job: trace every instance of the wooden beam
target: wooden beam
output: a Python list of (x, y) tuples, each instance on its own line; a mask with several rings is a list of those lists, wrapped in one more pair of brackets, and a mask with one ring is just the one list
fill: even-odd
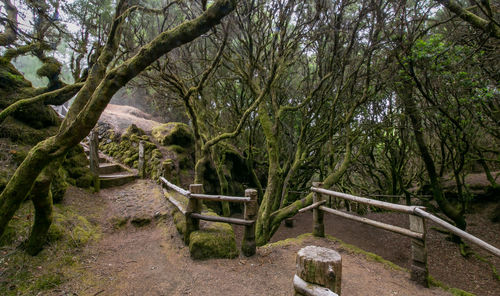
[(199, 194), (195, 194), (193, 193), (189, 195), (192, 198), (208, 200), (220, 201), (237, 202), (250, 202), (250, 198), (248, 197), (225, 196), (221, 195), (217, 195)]
[(319, 209), (332, 214), (346, 218), (352, 220), (370, 225), (379, 228), (389, 231), (393, 232), (413, 238), (423, 240), (423, 234), (412, 231), (405, 228), (400, 227), (384, 223), (361, 217), (349, 214), (323, 206), (320, 206)]
[(171, 183), (163, 177), (158, 178), (166, 185), (170, 188), (179, 193), (187, 197), (189, 197), (190, 192), (179, 187)]
[(301, 213), (305, 212), (312, 209), (319, 207), (321, 205), (325, 204), (326, 202), (326, 200), (322, 200), (322, 201), (317, 202), (310, 205), (299, 210), (298, 212)]
[(294, 288), (296, 292), (300, 293), (300, 295), (311, 296), (338, 296), (338, 295), (327, 288), (316, 285), (306, 282), (296, 275), (294, 275), (293, 284)]
[(374, 206), (386, 209), (409, 214), (413, 214), (416, 208), (425, 208), (418, 206), (408, 206), (396, 204), (365, 198), (343, 193), (324, 189), (315, 187), (311, 187), (311, 191), (345, 199), (360, 203)]
[(186, 213), (186, 211), (181, 203), (171, 196), (169, 195), (167, 190), (163, 189), (164, 195), (184, 216)]
[(415, 208), (415, 214), (428, 219), (432, 221), (451, 232), (456, 235), (475, 244), (497, 256), (500, 257), (500, 249), (497, 248), (470, 234), (454, 226), (435, 216), (422, 210), (423, 209)]
[(210, 216), (201, 214), (193, 213), (189, 215), (191, 216), (191, 217), (203, 220), (216, 222), (220, 222), (233, 224), (242, 225), (250, 225), (256, 222), (253, 220), (247, 220), (235, 218), (222, 217), (216, 216)]

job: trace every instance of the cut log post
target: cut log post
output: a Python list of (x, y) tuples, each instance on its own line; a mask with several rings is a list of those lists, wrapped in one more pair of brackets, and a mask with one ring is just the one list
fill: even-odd
[[(319, 237), (323, 237), (325, 236), (324, 231), (324, 215), (323, 211), (318, 208), (314, 208), (313, 211), (313, 235)], [(313, 196), (313, 203), (315, 203), (319, 202), (323, 200), (322, 194), (314, 191)], [(323, 187), (323, 183), (319, 182), (313, 182), (313, 187), (321, 188)]]
[[(199, 230), (199, 218), (190, 217), (192, 213), (200, 214), (202, 207), (202, 201), (195, 198), (189, 198), (189, 199), (186, 211), (186, 229), (184, 235), (184, 240), (186, 244), (189, 244), (190, 234), (194, 231)], [(203, 184), (191, 184), (189, 187), (189, 192), (199, 194), (203, 193)]]
[[(241, 249), (243, 254), (248, 257), (254, 255), (256, 252), (255, 229), (255, 223), (245, 226), (244, 236), (242, 242)], [(244, 220), (254, 220), (257, 218), (258, 208), (258, 199), (257, 190), (253, 189), (245, 189), (245, 196), (250, 198), (249, 202), (245, 203), (244, 208)]]
[(144, 146), (144, 142), (142, 139), (139, 143), (138, 162), (138, 169), (140, 178), (145, 178), (145, 159)]
[[(315, 246), (308, 246), (303, 248), (297, 253), (296, 262), (296, 276), (297, 276), (308, 284), (316, 285), (326, 288), (336, 294), (341, 295), (342, 264), (340, 254), (334, 250)], [(304, 294), (304, 290), (298, 286), (294, 284), (295, 295), (306, 295), (310, 293)]]
[(412, 251), (411, 260), (411, 270), (410, 272), (412, 280), (426, 287), (429, 287), (428, 280), (428, 268), (427, 264), (426, 237), (425, 221), (424, 218), (414, 215), (409, 214), (410, 226), (410, 230), (422, 234), (422, 239), (412, 238), (411, 243), (411, 253)]
[(90, 170), (92, 175), (94, 187), (95, 192), (99, 192), (100, 188), (99, 169), (99, 153), (98, 146), (99, 144), (98, 135), (97, 131), (94, 130), (90, 132), (89, 139), (89, 150)]

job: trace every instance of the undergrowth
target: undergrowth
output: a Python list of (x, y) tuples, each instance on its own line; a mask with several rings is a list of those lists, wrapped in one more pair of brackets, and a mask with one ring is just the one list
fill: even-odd
[(82, 247), (94, 240), (100, 239), (100, 229), (92, 224), (85, 218), (77, 214), (69, 208), (61, 205), (55, 206), (53, 223), (49, 231), (48, 240), (42, 252), (35, 256), (28, 255), (23, 249), (23, 243), (28, 238), (30, 229), (34, 218), (34, 211), (31, 202), (25, 202), (9, 225), (7, 230), (0, 240), (0, 295), (38, 295), (42, 292), (58, 287), (73, 277), (81, 277), (86, 275), (80, 261)]

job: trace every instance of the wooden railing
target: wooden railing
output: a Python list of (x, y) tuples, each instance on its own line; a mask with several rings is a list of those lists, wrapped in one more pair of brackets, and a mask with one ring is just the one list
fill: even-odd
[[(199, 229), (199, 220), (227, 223), (246, 226), (241, 246), (242, 252), (246, 257), (256, 254), (255, 229), (255, 221), (258, 209), (257, 191), (253, 189), (249, 189), (245, 190), (245, 197), (203, 194), (202, 184), (190, 184), (189, 191), (173, 184), (163, 177), (160, 177), (161, 184), (188, 198), (188, 204), (186, 208), (180, 202), (170, 195), (166, 195), (167, 199), (186, 217), (186, 228), (184, 234), (184, 241), (189, 244), (189, 237), (192, 232)], [(201, 213), (202, 207), (202, 200), (222, 201), (244, 203), (244, 219), (225, 217), (205, 215)]]
[[(426, 245), (426, 236), (425, 219), (431, 220), (452, 233), (479, 246), (495, 255), (500, 257), (500, 250), (497, 248), (431, 214), (426, 212), (424, 207), (416, 206), (408, 206), (360, 197), (339, 192), (323, 189), (321, 182), (315, 182), (311, 188), (313, 195), (313, 204), (300, 210), (298, 213), (313, 209), (313, 234), (320, 237), (324, 237), (324, 225), (323, 216), (325, 212), (370, 225), (406, 236), (412, 239), (411, 246), (412, 258), (411, 271), (411, 278), (427, 287), (428, 285), (428, 277)], [(409, 214), (409, 229), (384, 223), (344, 212), (324, 206), (327, 201), (323, 199), (323, 195), (339, 198), (381, 208), (407, 214)]]

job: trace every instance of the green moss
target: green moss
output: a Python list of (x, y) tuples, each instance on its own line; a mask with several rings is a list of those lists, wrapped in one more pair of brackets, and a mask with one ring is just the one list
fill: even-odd
[(134, 123), (127, 128), (125, 132), (122, 136), (122, 139), (130, 138), (130, 136), (135, 135), (136, 137), (145, 135), (145, 133), (142, 129), (138, 128)]
[(60, 273), (53, 273), (49, 274), (45, 274), (36, 280), (34, 287), (35, 290), (41, 291), (51, 289), (56, 287), (63, 283), (65, 280), (62, 274)]
[(66, 177), (66, 182), (75, 186), (83, 188), (88, 188), (92, 186), (92, 182), (93, 178), (89, 168), (89, 162), (86, 156), (82, 147), (79, 145), (71, 149), (67, 155), (62, 165), (65, 171), (67, 172)]
[(46, 58), (43, 65), (37, 70), (37, 75), (41, 77), (46, 77), (50, 79), (51, 78), (60, 74), (61, 72), (62, 64), (59, 62), (54, 58), (50, 57), (51, 58)]
[(153, 128), (152, 133), (153, 136), (162, 146), (177, 145), (187, 148), (191, 148), (194, 144), (194, 137), (192, 132), (188, 125), (182, 123), (174, 122), (170, 122), (165, 124), (159, 125)]
[(236, 258), (239, 254), (235, 241), (234, 233), (231, 226), (226, 223), (211, 223), (207, 228), (192, 232), (190, 236), (190, 242), (189, 247), (192, 259), (226, 258)]
[(186, 149), (178, 145), (171, 145), (167, 147), (167, 149), (176, 153), (179, 154), (185, 153)]
[(52, 196), (53, 200), (54, 203), (58, 203), (62, 201), (65, 193), (68, 186), (68, 183), (66, 182), (67, 176), (67, 172), (61, 167), (60, 167), (54, 176), (52, 180), (51, 187)]
[(65, 233), (68, 237), (68, 243), (73, 247), (80, 247), (84, 245), (93, 240), (96, 240), (100, 238), (100, 231), (98, 227), (92, 225), (86, 218), (75, 213), (71, 211), (66, 211), (64, 214), (58, 213), (55, 214), (53, 224), (57, 232), (59, 226), (65, 228)]
[[(93, 225), (66, 206), (58, 205), (54, 206), (55, 220), (49, 231), (48, 244), (37, 256), (29, 256), (18, 246), (28, 238), (31, 224), (33, 223), (33, 207), (31, 202), (25, 202), (16, 214), (16, 218), (11, 221), (9, 225), (15, 235), (11, 243), (2, 247), (2, 252), (9, 253), (9, 256), (0, 257), (2, 268), (0, 280), (0, 295), (46, 295), (43, 291), (56, 288), (68, 280), (75, 277), (86, 278), (90, 281), (94, 280), (93, 275), (80, 265), (82, 244), (98, 238), (100, 234), (99, 228)], [(80, 244), (75, 249), (75, 240)]]
[(431, 276), (429, 274), (428, 279), (429, 285), (441, 288), (446, 291), (450, 292), (452, 295), (457, 296), (475, 296), (475, 294), (470, 293), (457, 288), (453, 288), (448, 286), (441, 282), (435, 279)]
[(16, 232), (14, 228), (10, 226), (7, 226), (7, 227), (4, 232), (4, 233), (0, 238), (0, 246), (3, 246), (8, 245), (14, 242), (15, 241), (16, 233)]
[(128, 217), (124, 217), (116, 216), (110, 219), (111, 224), (112, 224), (114, 229), (118, 229), (124, 227), (128, 222)]
[(174, 210), (173, 215), (174, 223), (179, 234), (184, 234), (186, 227), (186, 223), (185, 218), (183, 214), (177, 210)]
[[(0, 129), (2, 137), (8, 138), (12, 140), (13, 142), (30, 145), (33, 145), (56, 133), (58, 128), (57, 126), (51, 126), (44, 128), (37, 129), (31, 126), (12, 117), (7, 117), (1, 125)], [(42, 125), (39, 122), (38, 125)]]

